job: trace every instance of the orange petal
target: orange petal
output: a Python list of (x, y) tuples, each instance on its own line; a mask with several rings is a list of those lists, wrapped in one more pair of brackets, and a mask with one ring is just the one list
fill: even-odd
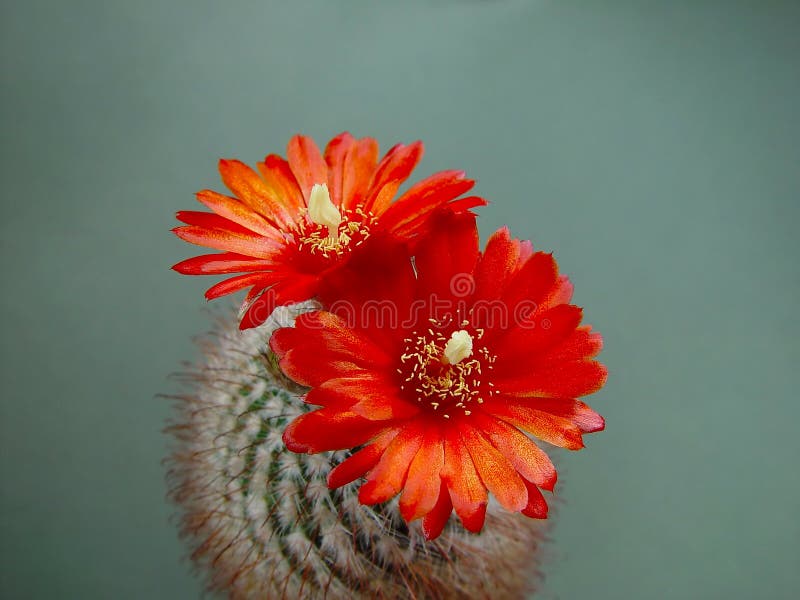
[(227, 188), (248, 207), (268, 220), (281, 230), (287, 230), (291, 228), (294, 222), (293, 217), (280, 197), (275, 197), (272, 190), (259, 175), (248, 166), (240, 161), (221, 159), (219, 163), (219, 170), (223, 181)]
[(269, 154), (262, 162), (257, 163), (257, 167), (265, 183), (272, 191), (275, 197), (279, 199), (287, 208), (294, 220), (299, 219), (301, 210), (305, 205), (305, 200), (288, 162), (280, 156), (275, 154)]
[(401, 431), (389, 445), (375, 468), (370, 471), (367, 481), (361, 487), (359, 491), (359, 501), (363, 504), (369, 505), (384, 502), (395, 496), (402, 489), (411, 462), (422, 444), (423, 430), (421, 426), (416, 424), (410, 424)]
[(410, 465), (403, 492), (399, 504), (401, 514), (406, 521), (410, 522), (427, 514), (435, 507), (439, 493), (439, 489), (441, 485), (440, 474), (444, 459), (444, 450), (440, 432), (437, 428), (430, 428), (426, 432), (420, 448)]
[(355, 144), (355, 139), (348, 132), (343, 132), (329, 141), (325, 149), (324, 157), (328, 167), (328, 172), (327, 179), (330, 197), (333, 204), (338, 207), (342, 202), (342, 194), (343, 176), (345, 157), (350, 147)]
[(279, 241), (283, 239), (281, 235), (270, 222), (237, 200), (210, 190), (203, 190), (196, 194), (197, 200), (212, 210), (217, 214), (234, 222), (254, 232)]
[(460, 431), (462, 440), (472, 458), (479, 476), (488, 489), (507, 510), (517, 512), (523, 509), (528, 503), (528, 497), (527, 490), (522, 479), (508, 460), (475, 429), (467, 424), (462, 424)]
[(556, 482), (557, 476), (556, 470), (547, 454), (519, 430), (496, 418), (481, 411), (474, 411), (472, 416), (475, 426), (489, 439), (492, 444), (511, 464), (522, 477), (548, 490), (552, 490)]
[(252, 233), (233, 232), (220, 229), (208, 229), (193, 225), (178, 227), (172, 230), (178, 237), (190, 243), (218, 250), (232, 252), (257, 258), (269, 259), (274, 258), (279, 249), (274, 242), (262, 236)]
[(344, 159), (342, 189), (342, 205), (344, 209), (352, 209), (364, 202), (374, 173), (376, 169), (379, 149), (377, 141), (371, 138), (362, 138), (349, 148)]
[(380, 215), (388, 208), (391, 198), (382, 195), (380, 202), (376, 201), (384, 186), (391, 183), (397, 186), (401, 185), (409, 176), (423, 155), (423, 143), (418, 141), (408, 145), (398, 144), (389, 150), (378, 165), (370, 186), (371, 193), (365, 202), (365, 210), (369, 211), (376, 215)]
[(306, 202), (308, 204), (312, 187), (316, 184), (328, 184), (328, 168), (314, 140), (308, 136), (298, 135), (290, 139), (287, 148), (287, 157), (289, 164)]
[(449, 495), (456, 512), (466, 529), (473, 532), (479, 532), (483, 526), (488, 499), (487, 490), (479, 477), (471, 456), (464, 445), (456, 428), (449, 428), (445, 436), (445, 460), (441, 475), (443, 482), (447, 484)]
[(482, 406), (484, 410), (514, 426), (530, 433), (542, 440), (557, 446), (573, 450), (578, 450), (584, 447), (581, 429), (570, 420), (537, 410), (524, 400), (506, 397), (497, 399)]
[(420, 219), (442, 205), (456, 198), (470, 189), (474, 186), (474, 181), (465, 178), (465, 172), (452, 170), (437, 173), (417, 183), (407, 190), (397, 201), (387, 208), (381, 219), (381, 225), (389, 230), (398, 229)]

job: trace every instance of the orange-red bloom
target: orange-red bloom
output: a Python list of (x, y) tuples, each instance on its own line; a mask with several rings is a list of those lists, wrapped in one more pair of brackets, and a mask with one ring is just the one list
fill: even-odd
[[(533, 251), (531, 245), (511, 238), (506, 228), (495, 232), (481, 255), (473, 214), (439, 211), (430, 222), (431, 232), (417, 245), (413, 267), (402, 249), (387, 240), (374, 267), (366, 256), (350, 264), (351, 280), (343, 273), (333, 294), (341, 299), (330, 310), (308, 313), (298, 318), (295, 327), (277, 330), (270, 344), (286, 374), (310, 389), (305, 402), (321, 407), (292, 421), (283, 436), (291, 451), (312, 453), (351, 448), (355, 452), (330, 472), (328, 485), (339, 487), (367, 475), (358, 495), (362, 504), (378, 504), (400, 494), (400, 510), (407, 522), (421, 517), (426, 537), (438, 537), (453, 509), (468, 530), (479, 531), (483, 526), (489, 491), (506, 509), (539, 519), (547, 516), (547, 504), (539, 489), (553, 491), (557, 473), (546, 453), (529, 437), (572, 450), (583, 448), (582, 434), (604, 429), (604, 419), (577, 398), (597, 391), (605, 381), (606, 369), (593, 359), (602, 348), (601, 336), (581, 324), (582, 309), (569, 303), (573, 286), (559, 273), (552, 255)], [(382, 286), (378, 295), (370, 286)]]
[(219, 167), (222, 178), (232, 197), (205, 189), (197, 194), (197, 199), (214, 212), (180, 211), (176, 217), (186, 225), (173, 229), (178, 236), (191, 243), (222, 251), (185, 260), (172, 267), (183, 274), (240, 274), (214, 285), (205, 293), (208, 300), (250, 287), (240, 328), (244, 329), (262, 324), (277, 305), (309, 299), (316, 296), (319, 290), (368, 238), (380, 232), (410, 243), (424, 231), (427, 219), (438, 206), (447, 205), (454, 211), (467, 211), (486, 202), (476, 196), (457, 199), (474, 185), (461, 171), (446, 171), (435, 174), (412, 186), (393, 202), (400, 186), (405, 182), (422, 156), (422, 142), (393, 146), (379, 162), (377, 142), (371, 138), (356, 139), (346, 132), (329, 141), (323, 155), (310, 137), (296, 136), (289, 141), (286, 160), (273, 153), (257, 164), (258, 173), (237, 160), (220, 160)]

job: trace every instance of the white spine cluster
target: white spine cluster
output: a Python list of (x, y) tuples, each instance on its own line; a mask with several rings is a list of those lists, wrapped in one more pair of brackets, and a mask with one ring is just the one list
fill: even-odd
[(386, 599), (525, 598), (536, 579), (536, 551), (542, 536), (542, 523), (489, 507), (485, 529), (480, 535), (467, 533), (453, 516), (439, 539), (427, 543), (417, 524), (405, 525), (394, 501), (375, 508), (358, 504), (356, 483), (332, 491), (326, 487), (326, 476), (332, 467), (346, 457), (346, 452), (300, 455), (287, 451), (281, 439), (283, 428), (306, 409), (291, 383), (281, 376), (267, 350), (267, 341), (274, 328), (289, 325), (303, 306), (293, 311), (282, 307), (261, 328), (240, 333), (233, 315), (219, 320), (216, 330), (202, 342), (205, 362), (183, 376), (192, 389), (177, 399), (177, 413), (168, 428), (174, 440), (167, 463), (171, 498), (178, 506), (182, 533), (191, 547), (193, 562), (207, 574), (209, 588), (233, 598)]

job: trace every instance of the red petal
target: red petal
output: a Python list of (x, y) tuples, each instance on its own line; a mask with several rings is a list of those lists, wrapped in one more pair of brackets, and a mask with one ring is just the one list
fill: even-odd
[(523, 264), (508, 283), (503, 299), (511, 315), (517, 314), (526, 307), (534, 307), (542, 303), (552, 292), (558, 281), (558, 272), (557, 265), (552, 255), (541, 252), (536, 252)]
[(329, 472), (327, 479), (328, 487), (334, 489), (352, 482), (361, 477), (376, 465), (390, 443), (398, 433), (399, 429), (391, 429), (382, 433), (372, 442), (346, 459)]
[(606, 368), (597, 361), (554, 361), (545, 356), (540, 362), (532, 360), (528, 371), (518, 375), (508, 374), (498, 370), (494, 378), (498, 388), (508, 395), (523, 397), (564, 397), (575, 398), (596, 392), (604, 385), (607, 374)]
[(514, 512), (518, 512), (526, 506), (528, 501), (527, 490), (522, 479), (508, 460), (481, 435), (479, 431), (464, 423), (460, 429), (462, 441), (470, 453), (480, 478), (488, 489), (507, 510)]
[(603, 340), (601, 334), (591, 331), (591, 326), (584, 326), (579, 328), (560, 344), (542, 357), (545, 362), (549, 363), (564, 362), (580, 360), (591, 358), (597, 355), (601, 350), (603, 346)]
[(313, 139), (307, 136), (297, 135), (289, 141), (287, 149), (287, 156), (289, 164), (307, 204), (309, 200), (312, 187), (316, 184), (328, 184), (328, 169), (319, 149)]
[(179, 273), (191, 275), (212, 274), (221, 274), (256, 271), (264, 271), (273, 269), (275, 265), (272, 261), (252, 258), (244, 255), (233, 253), (215, 253), (191, 258), (180, 262), (171, 268)]
[(424, 431), (419, 424), (410, 424), (396, 436), (387, 448), (382, 457), (374, 469), (369, 473), (367, 482), (362, 485), (359, 491), (359, 501), (363, 504), (369, 505), (384, 502), (395, 496), (402, 489), (411, 462), (421, 446)]
[(296, 320), (294, 328), (282, 328), (275, 332), (270, 341), (272, 350), (280, 355), (292, 349), (298, 349), (318, 360), (323, 360), (329, 354), (344, 356), (362, 365), (376, 367), (392, 365), (395, 359), (387, 354), (367, 337), (348, 327), (347, 323), (338, 316), (326, 311), (313, 311), (299, 316)]
[(445, 461), (441, 475), (442, 479), (447, 485), (449, 489), (449, 494), (456, 512), (466, 529), (473, 532), (479, 532), (483, 526), (488, 499), (487, 490), (479, 477), (471, 456), (464, 445), (456, 428), (451, 428), (446, 432), (445, 443)]
[(416, 249), (415, 264), (418, 275), (418, 297), (426, 299), (435, 297), (438, 301), (452, 299), (461, 301), (471, 296), (474, 291), (474, 282), (473, 273), (478, 254), (478, 234), (474, 215), (467, 213), (455, 214), (443, 209), (433, 217), (430, 223), (430, 234), (421, 241)]
[(427, 514), (433, 509), (436, 504), (441, 484), (440, 475), (444, 459), (444, 451), (440, 432), (436, 428), (431, 428), (426, 432), (422, 445), (410, 465), (407, 477), (399, 504), (401, 514), (406, 521), (410, 522)]
[(410, 188), (394, 203), (390, 206), (382, 216), (380, 221), (381, 227), (390, 230), (396, 230), (405, 226), (409, 226), (427, 216), (431, 211), (463, 194), (474, 186), (474, 181), (466, 179), (463, 171), (444, 171), (435, 174), (417, 183)]
[(481, 411), (474, 411), (472, 416), (474, 424), (492, 444), (511, 464), (522, 477), (537, 484), (545, 489), (552, 490), (557, 480), (556, 470), (547, 454), (525, 435), (517, 429), (498, 419)]
[(495, 400), (484, 405), (484, 410), (516, 427), (528, 432), (540, 439), (554, 445), (572, 450), (578, 450), (584, 447), (581, 429), (571, 421), (536, 409), (527, 401), (519, 399), (504, 398)]
[(523, 479), (523, 481), (528, 491), (528, 504), (521, 512), (530, 518), (543, 519), (547, 518), (548, 512), (548, 506), (543, 496), (535, 484)]
[(278, 306), (285, 306), (310, 299), (315, 295), (317, 283), (315, 278), (297, 278), (293, 280), (282, 281), (265, 291), (251, 303), (241, 320), (240, 326), (242, 330), (258, 326), (264, 323)]
[(340, 450), (352, 448), (366, 443), (386, 428), (384, 424), (366, 420), (353, 413), (327, 409), (323, 408), (301, 415), (289, 424), (283, 434), (283, 440), (290, 451), (300, 453), (315, 453), (332, 450)]
[(370, 186), (371, 193), (364, 204), (364, 209), (380, 216), (388, 207), (392, 197), (381, 194), (382, 188), (388, 184), (392, 184), (395, 191), (409, 176), (419, 161), (423, 153), (423, 144), (419, 141), (406, 146), (402, 144), (398, 144), (389, 150), (378, 165)]
[(512, 376), (516, 373), (530, 369), (538, 357), (557, 346), (569, 337), (577, 328), (582, 318), (582, 309), (576, 306), (563, 304), (542, 312), (537, 310), (531, 315), (518, 314), (514, 316), (512, 327), (509, 331), (497, 333), (494, 337), (493, 346), (497, 355), (497, 361), (495, 365), (496, 376), (507, 375)]
[(572, 298), (574, 287), (568, 277), (561, 275), (558, 279), (556, 284), (547, 297), (539, 304), (539, 310), (543, 311), (561, 304), (568, 304)]
[(263, 216), (281, 230), (289, 229), (293, 225), (294, 219), (292, 213), (287, 208), (281, 197), (275, 197), (273, 191), (257, 173), (241, 161), (221, 159), (219, 163), (219, 169), (223, 182), (229, 190), (247, 206), (257, 213)]
[(474, 274), (475, 280), (475, 302), (494, 300), (500, 297), (516, 269), (519, 258), (519, 241), (511, 239), (508, 227), (503, 227), (495, 232), (488, 241), (484, 252), (477, 263)]
[(374, 372), (369, 372), (357, 377), (343, 377), (326, 380), (308, 393), (306, 399), (307, 403), (346, 409), (358, 414), (369, 420), (393, 420), (409, 418), (419, 413), (420, 408), (397, 395), (395, 383)]
[(178, 237), (190, 243), (223, 251), (227, 251), (258, 258), (270, 259), (275, 257), (278, 249), (273, 241), (257, 234), (228, 231), (221, 229), (208, 229), (193, 225), (178, 227), (172, 230)]
[(422, 531), (427, 540), (432, 540), (438, 537), (442, 532), (448, 520), (453, 509), (452, 503), (446, 487), (442, 480), (440, 487), (436, 503), (430, 512), (425, 515), (422, 524)]
[(249, 235), (253, 235), (254, 232), (230, 220), (215, 214), (199, 211), (177, 211), (176, 218), (180, 221), (189, 225), (193, 225), (207, 229), (219, 229)]
[(232, 293), (251, 286), (261, 289), (287, 277), (285, 273), (271, 273), (251, 273), (230, 278), (214, 285), (206, 291), (205, 297), (210, 300)]

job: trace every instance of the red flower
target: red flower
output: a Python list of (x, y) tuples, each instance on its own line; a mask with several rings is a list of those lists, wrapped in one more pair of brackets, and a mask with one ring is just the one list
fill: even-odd
[(172, 267), (183, 275), (243, 273), (212, 286), (206, 293), (208, 300), (250, 287), (244, 304), (246, 309), (239, 327), (244, 329), (262, 324), (277, 305), (310, 299), (364, 241), (377, 232), (385, 232), (405, 241), (411, 241), (424, 231), (427, 219), (434, 209), (446, 204), (456, 211), (465, 211), (486, 202), (476, 197), (458, 198), (475, 184), (460, 171), (446, 171), (435, 174), (412, 186), (393, 203), (393, 199), (422, 156), (422, 142), (394, 147), (378, 162), (378, 143), (372, 138), (354, 139), (349, 133), (342, 133), (329, 142), (323, 155), (310, 137), (294, 136), (287, 147), (288, 161), (276, 155), (270, 155), (257, 165), (259, 173), (237, 160), (220, 160), (219, 167), (222, 179), (234, 197), (207, 190), (197, 193), (197, 199), (215, 213), (182, 211), (176, 217), (186, 225), (173, 230), (181, 239), (223, 252), (190, 258)]
[[(383, 503), (401, 492), (400, 510), (407, 522), (423, 517), (423, 531), (428, 538), (439, 536), (453, 508), (467, 530), (482, 530), (489, 491), (506, 509), (545, 519), (548, 508), (539, 488), (552, 491), (557, 473), (546, 453), (525, 434), (573, 451), (583, 447), (582, 434), (604, 429), (604, 419), (576, 398), (597, 391), (605, 382), (606, 368), (592, 359), (603, 346), (600, 335), (581, 325), (582, 309), (568, 304), (573, 290), (567, 278), (559, 275), (552, 255), (533, 251), (530, 243), (511, 239), (505, 227), (494, 234), (481, 255), (473, 215), (442, 212), (431, 221), (431, 233), (418, 244), (413, 269), (403, 251), (387, 242), (379, 255), (385, 277), (369, 272), (368, 256), (351, 265), (353, 281), (341, 276), (336, 313), (320, 311), (299, 316), (294, 328), (279, 329), (270, 342), (287, 376), (310, 388), (305, 401), (321, 407), (296, 418), (284, 432), (284, 440), (291, 451), (312, 453), (342, 449), (357, 450), (329, 473), (328, 483), (333, 489), (367, 475), (358, 495), (363, 504)], [(367, 271), (369, 284), (385, 286), (375, 298), (389, 298), (393, 303), (365, 301), (374, 290), (353, 283)]]

